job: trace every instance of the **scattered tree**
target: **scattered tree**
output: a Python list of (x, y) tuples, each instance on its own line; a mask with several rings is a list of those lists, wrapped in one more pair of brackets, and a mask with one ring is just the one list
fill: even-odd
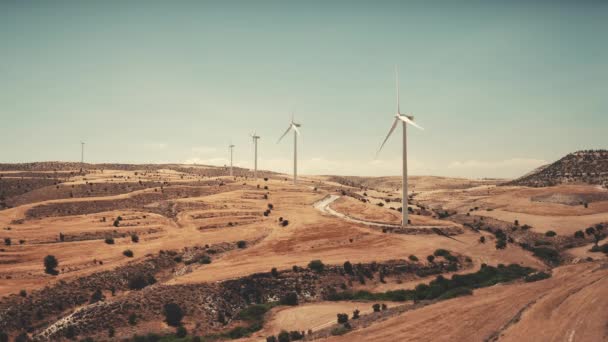
[(177, 327), (181, 325), (181, 321), (183, 317), (183, 313), (181, 308), (177, 304), (173, 303), (167, 303), (169, 304), (165, 304), (163, 308), (163, 312), (165, 316), (165, 320), (168, 325), (175, 327)]
[(314, 271), (319, 273), (323, 271), (325, 266), (322, 262), (321, 260), (312, 260), (308, 265), (309, 268)]
[(348, 274), (353, 275), (353, 269), (352, 264), (348, 261), (346, 261), (343, 266), (344, 267), (344, 271)]
[(45, 273), (53, 275), (57, 275), (58, 273), (59, 272), (55, 269), (58, 267), (58, 260), (52, 255), (48, 255), (44, 258), (44, 262)]

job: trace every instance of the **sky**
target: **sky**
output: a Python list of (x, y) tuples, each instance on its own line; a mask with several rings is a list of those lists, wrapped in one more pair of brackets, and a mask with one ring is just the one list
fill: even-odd
[(277, 140), (290, 123), (292, 112), (302, 125), (298, 153), (300, 173), (380, 176), (401, 174), (401, 130), (397, 130), (377, 158), (376, 152), (390, 127), (396, 110), (395, 65), (399, 68), (401, 111), (413, 115), (424, 131), (408, 128), (409, 174), (467, 177), (516, 177), (575, 150), (608, 148), (608, 1), (148, 1), (32, 1), (0, 0), (0, 162), (80, 161), (80, 141), (85, 141), (86, 162), (227, 164), (229, 159), (229, 143), (235, 144), (235, 166), (252, 167), (253, 149), (249, 135), (255, 130), (259, 136), (259, 168), (291, 173), (293, 162), (292, 135), (277, 144)]

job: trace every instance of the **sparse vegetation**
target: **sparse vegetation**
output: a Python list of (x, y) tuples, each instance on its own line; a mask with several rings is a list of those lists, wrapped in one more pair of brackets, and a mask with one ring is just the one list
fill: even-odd
[(47, 255), (44, 259), (43, 261), (45, 272), (45, 273), (53, 275), (57, 275), (58, 273), (59, 272), (55, 269), (58, 267), (58, 261), (55, 256), (51, 255)]
[(308, 264), (308, 268), (314, 271), (319, 273), (323, 272), (325, 266), (322, 262), (321, 260), (313, 260)]

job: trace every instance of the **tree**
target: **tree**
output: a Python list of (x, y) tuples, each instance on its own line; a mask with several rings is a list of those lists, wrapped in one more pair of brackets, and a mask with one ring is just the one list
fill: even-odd
[(286, 305), (295, 306), (299, 304), (297, 293), (293, 292), (290, 292), (280, 299), (280, 303), (283, 305)]
[(545, 236), (549, 237), (553, 237), (557, 235), (558, 234), (554, 231), (550, 230), (546, 232), (545, 235)]
[(373, 304), (372, 307), (374, 312), (379, 312), (381, 307), (380, 304), (376, 303), (377, 304)]
[(96, 289), (91, 296), (90, 302), (91, 304), (94, 303), (101, 301), (103, 301), (105, 297), (100, 289)]
[(419, 261), (418, 257), (414, 255), (411, 255), (408, 257), (410, 261), (416, 262)]
[(169, 303), (164, 305), (163, 311), (165, 316), (165, 320), (168, 325), (172, 326), (177, 327), (181, 325), (181, 321), (183, 317), (183, 313), (181, 308), (177, 304), (173, 303)]
[(10, 246), (12, 243), (11, 238), (6, 238), (5, 237), (4, 242), (6, 246)]
[(54, 275), (58, 274), (58, 271), (56, 269), (58, 266), (58, 260), (52, 255), (48, 255), (44, 258), (44, 262), (45, 273), (49, 274)]
[(346, 261), (343, 266), (344, 267), (344, 271), (348, 274), (353, 275), (353, 268), (351, 263), (349, 262), (351, 261)]
[(133, 326), (135, 326), (137, 323), (137, 315), (135, 313), (131, 313), (128, 318), (128, 323)]
[(435, 258), (433, 255), (429, 255), (428, 257), (427, 255), (427, 260), (431, 263), (433, 263)]
[(574, 233), (574, 237), (580, 239), (584, 239), (585, 235), (583, 231), (581, 230), (578, 231)]
[(137, 234), (132, 234), (131, 236), (131, 240), (133, 243), (137, 243), (139, 242), (139, 238)]
[(344, 313), (338, 313), (337, 316), (337, 320), (338, 324), (343, 324), (347, 322), (348, 322), (349, 316), (348, 318), (348, 314)]
[(124, 255), (130, 258), (134, 256), (134, 253), (130, 250), (128, 249), (123, 251), (123, 255)]
[(278, 342), (290, 342), (290, 337), (288, 332), (283, 330), (278, 335)]
[(242, 240), (241, 240), (237, 242), (237, 247), (241, 249), (245, 248), (247, 244), (246, 241)]
[(312, 260), (308, 265), (309, 268), (314, 271), (319, 273), (323, 271), (325, 266), (322, 262), (321, 260)]
[(358, 319), (360, 316), (360, 311), (357, 309), (356, 308), (353, 312), (352, 319)]
[(114, 240), (112, 237), (106, 237), (105, 239), (105, 243), (108, 244), (114, 244), (115, 241)]
[(280, 277), (279, 276), (279, 275), (278, 271), (276, 267), (273, 267), (271, 270), (271, 275), (276, 278)]
[(485, 240), (485, 236), (481, 236), (479, 239), (480, 244), (481, 243), (485, 243), (486, 239)]

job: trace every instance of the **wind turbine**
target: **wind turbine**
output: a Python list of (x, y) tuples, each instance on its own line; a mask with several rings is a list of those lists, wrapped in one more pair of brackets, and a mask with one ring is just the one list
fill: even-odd
[(233, 148), (236, 146), (232, 144), (229, 145), (230, 151), (230, 176), (233, 177)]
[(257, 136), (256, 132), (254, 130), (254, 132), (251, 136), (252, 139), (254, 144), (254, 179), (257, 179), (257, 149), (258, 139), (260, 139), (260, 136)]
[(297, 138), (300, 133), (298, 127), (301, 127), (301, 124), (295, 122), (293, 114), (292, 113), (292, 118), (291, 123), (290, 123), (288, 128), (282, 136), (278, 139), (277, 143), (279, 143), (289, 132), (289, 131), (293, 129), (294, 133), (294, 171), (293, 169), (294, 174), (293, 181), (294, 181), (294, 185), (297, 184)]
[(419, 129), (423, 130), (424, 129), (414, 122), (414, 117), (410, 115), (401, 114), (400, 110), (399, 89), (399, 84), (398, 71), (396, 67), (395, 71), (396, 75), (397, 105), (397, 112), (394, 116), (394, 121), (387, 135), (379, 149), (377, 155), (379, 154), (388, 139), (396, 128), (398, 123), (401, 122), (403, 131), (402, 140), (402, 217), (402, 226), (406, 226), (409, 222), (408, 217), (408, 205), (407, 207), (408, 199), (407, 160), (407, 123)]
[(81, 141), (81, 171), (80, 169), (81, 173), (83, 171), (84, 161), (84, 148), (85, 142)]

